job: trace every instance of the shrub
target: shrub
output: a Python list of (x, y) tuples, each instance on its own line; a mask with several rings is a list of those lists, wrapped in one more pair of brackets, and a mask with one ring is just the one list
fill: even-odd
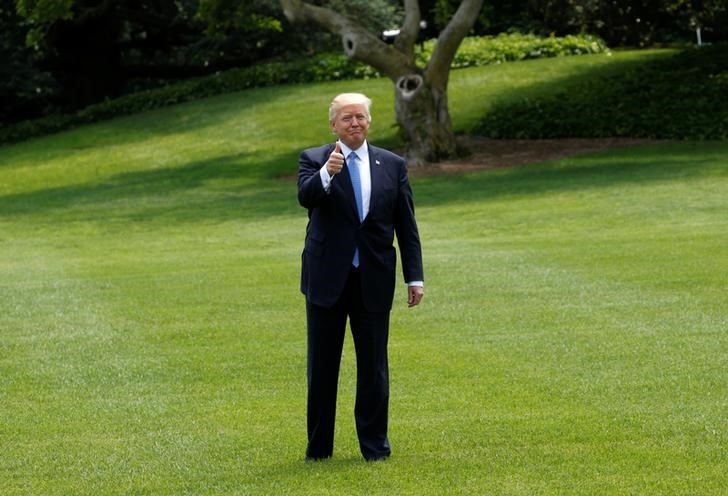
[[(601, 39), (589, 35), (558, 37), (552, 36), (545, 38), (530, 34), (513, 33), (509, 34), (504, 33), (497, 36), (469, 37), (464, 39), (455, 56), (453, 63), (453, 68), (461, 68), (528, 59), (607, 52), (608, 48)], [(417, 53), (418, 63), (424, 66), (431, 55), (435, 45), (435, 40), (428, 40)]]
[(615, 136), (672, 139), (728, 139), (728, 44), (718, 44), (713, 46), (687, 49), (671, 56), (605, 75), (597, 72), (574, 84), (542, 97), (525, 99), (497, 106), (484, 117), (477, 129), (477, 133), (494, 138), (529, 138), (600, 137)]

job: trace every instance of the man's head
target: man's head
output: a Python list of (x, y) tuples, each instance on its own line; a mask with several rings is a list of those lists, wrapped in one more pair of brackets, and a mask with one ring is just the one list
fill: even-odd
[(357, 93), (344, 93), (335, 97), (330, 106), (329, 111), (329, 119), (332, 132), (337, 135), (339, 139), (351, 149), (355, 149), (359, 148), (367, 137), (371, 118), (370, 110), (371, 104), (371, 100), (363, 94)]

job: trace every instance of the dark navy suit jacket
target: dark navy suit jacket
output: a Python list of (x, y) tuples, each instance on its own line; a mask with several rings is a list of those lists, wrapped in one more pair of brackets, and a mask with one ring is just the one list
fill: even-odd
[(340, 173), (333, 177), (329, 193), (324, 190), (319, 172), (334, 149), (334, 143), (305, 150), (299, 158), (298, 198), (301, 205), (308, 209), (309, 219), (302, 259), (301, 289), (310, 303), (328, 308), (336, 303), (345, 286), (356, 246), (359, 250), (363, 305), (369, 311), (378, 312), (391, 310), (395, 286), (396, 252), (393, 243), (396, 234), (400, 250), (405, 282), (424, 281), (421, 247), (415, 216), (412, 192), (408, 181), (406, 165), (402, 158), (386, 150), (369, 145), (371, 180), (371, 195), (369, 211), (363, 222), (359, 221), (353, 188), (346, 163)]

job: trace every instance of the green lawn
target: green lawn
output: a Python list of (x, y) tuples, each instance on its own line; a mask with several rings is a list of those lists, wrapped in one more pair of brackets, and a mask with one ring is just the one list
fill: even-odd
[[(624, 149), (511, 169), (413, 180), (425, 260), (427, 293), (421, 307), (407, 310), (403, 286), (398, 287), (390, 341), (392, 458), (384, 463), (364, 464), (358, 452), (353, 423), (354, 357), (350, 336), (344, 351), (335, 455), (331, 461), (305, 465), (305, 314), (297, 280), (307, 214), (296, 203), (295, 173), (300, 149), (333, 139), (326, 128), (326, 105), (338, 91), (363, 90), (375, 98), (372, 142), (396, 146), (390, 83), (376, 80), (251, 90), (106, 122), (0, 149), (0, 495), (196, 494), (555, 494), (726, 494), (728, 465), (728, 142), (676, 143)], [(468, 130), (495, 100), (564, 84), (590, 68), (637, 61), (663, 53), (633, 52), (524, 62), (453, 72), (451, 105), (458, 130)]]

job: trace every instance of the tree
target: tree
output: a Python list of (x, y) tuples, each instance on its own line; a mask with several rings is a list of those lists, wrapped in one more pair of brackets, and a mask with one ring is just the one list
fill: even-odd
[(345, 53), (351, 58), (370, 65), (395, 82), (395, 109), (398, 123), (407, 147), (407, 156), (410, 164), (415, 165), (438, 161), (457, 155), (457, 146), (448, 109), (447, 89), (451, 64), (459, 45), (472, 27), (482, 7), (483, 0), (463, 0), (441, 33), (426, 68), (419, 67), (415, 61), (415, 47), (420, 29), (421, 13), (418, 0), (404, 0), (405, 17), (399, 34), (391, 46), (374, 34), (366, 30), (356, 21), (329, 8), (317, 6), (301, 0), (280, 0), (286, 17), (293, 23), (312, 22), (341, 37)]
[(521, 18), (530, 20), (530, 28), (537, 32), (561, 35), (582, 32), (598, 35), (611, 46), (635, 46), (646, 47), (660, 42), (693, 41), (695, 36), (695, 28), (700, 27), (708, 40), (715, 42), (726, 39), (726, 26), (728, 22), (728, 3), (724, 0), (612, 0), (607, 2), (599, 0), (590, 0), (578, 2), (563, 0), (511, 0), (516, 4), (520, 2), (526, 6)]
[[(5, 27), (4, 18), (12, 15), (23, 24), (16, 29), (2, 31), (0, 39), (5, 40), (10, 33), (22, 48), (24, 40), (26, 46), (22, 51), (32, 53), (35, 68), (51, 75), (56, 84), (52, 111), (71, 111), (108, 98), (182, 79), (210, 74), (216, 71), (253, 64), (262, 59), (280, 55), (285, 46), (278, 17), (283, 17), (277, 0), (257, 0), (245, 3), (223, 19), (214, 17), (229, 4), (238, 4), (236, 0), (0, 0), (0, 26)], [(28, 110), (23, 117), (19, 111), (12, 114), (25, 118), (36, 116)], [(246, 27), (238, 30), (227, 29), (229, 25)]]
[(676, 23), (684, 29), (689, 29), (692, 33), (697, 28), (703, 30), (706, 39), (712, 42), (724, 40), (728, 39), (728, 4), (723, 0), (668, 0), (664, 8), (667, 13), (674, 18)]
[(25, 46), (25, 40), (28, 30), (21, 17), (16, 13), (14, 0), (0, 0), (0, 62), (0, 120), (0, 126), (19, 121), (28, 115), (40, 115), (49, 104), (48, 101), (56, 90), (56, 83), (51, 75), (37, 67), (33, 50)]

